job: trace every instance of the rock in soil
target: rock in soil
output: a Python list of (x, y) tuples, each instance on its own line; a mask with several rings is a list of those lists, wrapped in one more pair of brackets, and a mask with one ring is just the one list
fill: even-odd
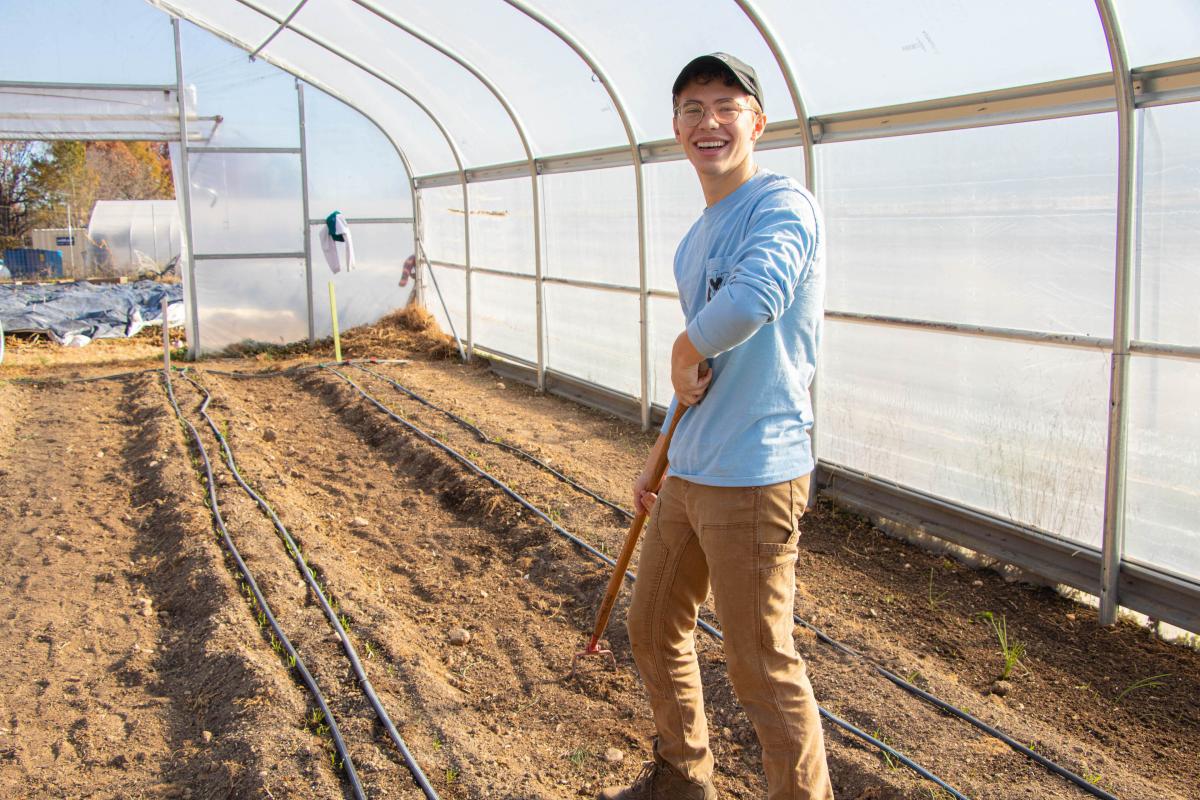
[(470, 640), (471, 636), (468, 630), (460, 628), (456, 628), (449, 631), (448, 638), (451, 645), (460, 646), (466, 645)]

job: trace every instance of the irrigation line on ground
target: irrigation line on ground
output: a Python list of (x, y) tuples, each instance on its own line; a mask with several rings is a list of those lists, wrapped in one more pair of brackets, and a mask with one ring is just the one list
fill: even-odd
[(211, 393), (185, 370), (181, 370), (181, 376), (205, 396), (198, 411), (217, 439), (225, 456), (227, 466), (239, 485), (269, 519), (286, 544), (288, 550), (307, 585), (316, 598), (327, 620), (338, 636), (363, 691), (379, 720), (383, 725), (393, 743), (397, 748), (416, 783), (429, 800), (438, 800), (438, 796), (393, 723), (374, 690), (350, 637), (317, 582), (304, 558), (300, 548), (266, 500), (244, 480), (238, 469), (229, 443), (207, 411), (212, 398)]
[(163, 380), (170, 403), (180, 421), (190, 432), (203, 465), (206, 479), (212, 516), (228, 550), (235, 560), (238, 569), (254, 596), (262, 613), (298, 671), (303, 682), (313, 696), (330, 727), (330, 734), (347, 776), (356, 800), (367, 800), (348, 750), (332, 712), (312, 675), (280, 626), (261, 591), (235, 545), (221, 515), (210, 461), (197, 430), (184, 416), (175, 398), (169, 372), (164, 371)]
[[(361, 363), (367, 363), (384, 365), (410, 363), (410, 359), (345, 359), (341, 361), (319, 362), (311, 364), (297, 365), (280, 370), (273, 370), (254, 372), (220, 370), (204, 368), (203, 372), (217, 375), (242, 379), (281, 377), (314, 370), (329, 366), (356, 366)], [(180, 368), (176, 367), (180, 371), (186, 371), (188, 367)]]
[[(428, 434), (390, 409), (363, 389), (350, 378), (332, 367), (321, 367), (336, 375), (355, 389), (368, 401), (389, 417), (401, 424), (424, 441), (444, 451), (472, 471), (492, 484), (549, 525), (557, 533), (610, 566), (615, 566), (615, 561), (561, 526), (517, 492), (457, 451)], [(858, 737), (904, 764), (922, 777), (934, 783), (958, 800), (971, 800), (926, 769), (888, 745), (853, 726), (819, 706), (820, 714), (835, 725)], [(699, 620), (698, 627), (723, 642), (721, 632), (709, 623)], [(631, 581), (636, 579), (635, 574), (627, 570), (625, 576)]]
[(99, 376), (79, 378), (54, 378), (20, 377), (8, 379), (12, 383), (37, 385), (44, 384), (64, 385), (78, 383), (85, 383), (109, 380), (114, 380), (161, 371), (158, 367)]
[[(205, 368), (205, 372), (223, 376), (239, 378), (258, 378), (281, 377), (321, 368), (327, 364), (338, 365), (356, 365), (360, 363), (383, 364), (409, 363), (408, 359), (355, 359), (338, 362), (324, 362), (294, 366), (281, 370), (256, 372), (225, 371)], [(11, 383), (36, 385), (41, 384), (61, 385), (121, 379), (161, 371), (158, 367), (139, 370), (80, 378), (70, 378), (50, 377), (46, 378), (30, 377), (19, 377), (8, 379)], [(190, 367), (176, 367), (172, 364), (172, 368), (183, 373)], [(4, 352), (0, 346), (0, 353)]]
[[(794, 622), (813, 632), (819, 641), (864, 662), (901, 689), (970, 724), (1007, 745), (1015, 751), (1038, 763), (1053, 773), (1069, 781), (1102, 800), (1118, 800), (1117, 797), (1014, 739), (988, 723), (920, 688), (884, 667), (866, 655), (835, 639), (797, 614), (793, 614)], [(630, 512), (575, 481), (521, 448), (493, 439), (476, 426), (452, 412), (442, 408), (388, 376), (354, 363), (356, 368), (388, 383), (397, 390), (419, 403), (446, 416), (473, 433), (482, 442), (501, 447), (546, 470), (564, 482), (629, 519), (633, 517)]]
[(393, 379), (365, 367), (355, 362), (351, 365), (366, 373), (389, 383), (397, 390), (414, 400), (444, 415), (472, 432), (481, 442), (501, 448), (545, 470), (561, 481), (614, 511), (632, 519), (631, 514), (616, 504), (561, 472), (536, 456), (520, 448), (489, 436), (476, 426), (459, 416), (434, 404)]

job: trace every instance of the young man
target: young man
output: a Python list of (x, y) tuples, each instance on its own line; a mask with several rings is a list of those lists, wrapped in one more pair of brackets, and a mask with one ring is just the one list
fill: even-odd
[(676, 250), (674, 270), (687, 326), (673, 343), (671, 371), (676, 402), (692, 405), (679, 424), (669, 451), (670, 472), (656, 497), (647, 474), (665, 441), (661, 435), (634, 487), (634, 505), (651, 511), (627, 622), (633, 655), (648, 692), (657, 731), (654, 759), (630, 788), (603, 790), (601, 800), (714, 800), (713, 771), (694, 637), (698, 610), (711, 588), (724, 636), (729, 677), (761, 743), (770, 800), (832, 800), (818, 706), (792, 639), (798, 521), (806, 506), (814, 464), (809, 438), (812, 416), (809, 388), (813, 376), (823, 310), (824, 254), (822, 218), (811, 195), (797, 181), (757, 168), (752, 151), (765, 126), (761, 90), (754, 70), (726, 53), (698, 57), (685, 67), (673, 84), (674, 132), (699, 177), (707, 207)]

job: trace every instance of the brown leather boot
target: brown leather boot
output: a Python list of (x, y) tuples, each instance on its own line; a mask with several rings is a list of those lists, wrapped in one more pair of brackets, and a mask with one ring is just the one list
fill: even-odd
[(646, 762), (642, 771), (629, 787), (609, 787), (602, 790), (598, 796), (598, 800), (717, 800), (718, 796), (711, 779), (699, 784), (689, 780), (660, 758), (656, 752), (653, 761)]

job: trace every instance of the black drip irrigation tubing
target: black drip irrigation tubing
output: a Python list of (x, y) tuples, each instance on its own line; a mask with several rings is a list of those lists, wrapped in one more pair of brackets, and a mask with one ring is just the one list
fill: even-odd
[(212, 398), (210, 392), (190, 375), (186, 369), (181, 371), (181, 376), (194, 386), (205, 397), (198, 411), (218, 440), (225, 456), (227, 465), (238, 484), (250, 496), (269, 519), (286, 544), (287, 549), (308, 586), (312, 591), (330, 624), (337, 634), (364, 693), (390, 738), (397, 748), (417, 784), (429, 800), (438, 800), (438, 796), (395, 726), (378, 697), (346, 630), (318, 584), (303, 556), (300, 548), (269, 504), (243, 478), (238, 469), (229, 443), (206, 410)]
[[(560, 526), (529, 501), (504, 483), (449, 446), (439, 441), (388, 408), (344, 374), (331, 367), (321, 367), (336, 375), (355, 389), (367, 400), (392, 419), (400, 423), (424, 441), (437, 447), (492, 484), (549, 525), (557, 533), (610, 566), (616, 566), (614, 560)], [(922, 777), (936, 784), (957, 800), (971, 800), (926, 769), (888, 745), (819, 706), (820, 714), (832, 723), (865, 741), (907, 766)], [(698, 620), (698, 627), (723, 642), (723, 636), (719, 630), (703, 620)], [(630, 581), (636, 580), (635, 574), (627, 570), (625, 574)]]
[[(798, 615), (793, 614), (794, 622), (809, 630), (823, 643), (864, 662), (901, 689), (970, 724), (1007, 745), (1016, 752), (1038, 763), (1053, 773), (1065, 779), (1102, 800), (1120, 800), (1115, 796), (1016, 740), (986, 722), (922, 689), (887, 669), (866, 655), (837, 640)], [(356, 362), (353, 366), (390, 384), (396, 389), (416, 401), (446, 416), (472, 432), (483, 442), (504, 448), (546, 469), (561, 480), (629, 519), (633, 517), (630, 512), (574, 481), (520, 448), (493, 439), (468, 421), (436, 405), (389, 377), (369, 369)]]
[[(337, 362), (323, 362), (315, 364), (298, 365), (281, 370), (261, 372), (245, 372), (204, 369), (207, 373), (238, 378), (265, 378), (286, 376), (302, 372), (315, 370), (327, 365), (356, 365), (360, 363), (385, 364), (408, 363), (408, 359), (369, 359), (361, 360), (356, 359)], [(96, 376), (77, 378), (39, 377), (18, 377), (7, 379), (10, 383), (35, 385), (42, 384), (62, 385), (121, 379), (144, 374), (161, 372), (160, 368), (155, 367), (139, 370)], [(172, 364), (172, 369), (182, 372), (190, 367), (177, 367)]]
[(151, 373), (162, 372), (158, 367), (140, 370), (123, 372), (113, 374), (80, 378), (52, 378), (20, 377), (8, 379), (9, 382), (20, 384), (48, 384), (61, 385), (123, 379), (129, 377)]
[(220, 513), (215, 481), (209, 458), (197, 430), (184, 416), (175, 398), (169, 372), (164, 372), (163, 378), (169, 400), (178, 418), (189, 429), (204, 467), (212, 515), (215, 523), (244, 580), (249, 587), (273, 631), (295, 666), (303, 682), (313, 696), (330, 727), (330, 734), (347, 776), (356, 800), (367, 800), (348, 750), (332, 712), (317, 684), (298, 653), (280, 626), (261, 591), (235, 545)]
[[(253, 372), (218, 370), (205, 368), (203, 372), (229, 377), (244, 379), (282, 377), (315, 370), (330, 366), (356, 366), (361, 363), (380, 364), (396, 364), (409, 363), (409, 359), (350, 359), (339, 361), (322, 362), (298, 365), (281, 370)], [(178, 370), (183, 371), (189, 368), (173, 367)]]
[(633, 518), (626, 510), (592, 490), (576, 481), (529, 452), (489, 436), (476, 426), (459, 416), (432, 403), (388, 376), (379, 373), (367, 368), (359, 362), (351, 365), (366, 373), (389, 383), (397, 390), (419, 403), (445, 416), (469, 430), (483, 443), (492, 445), (508, 451), (548, 472), (561, 481), (609, 508), (619, 514)]

